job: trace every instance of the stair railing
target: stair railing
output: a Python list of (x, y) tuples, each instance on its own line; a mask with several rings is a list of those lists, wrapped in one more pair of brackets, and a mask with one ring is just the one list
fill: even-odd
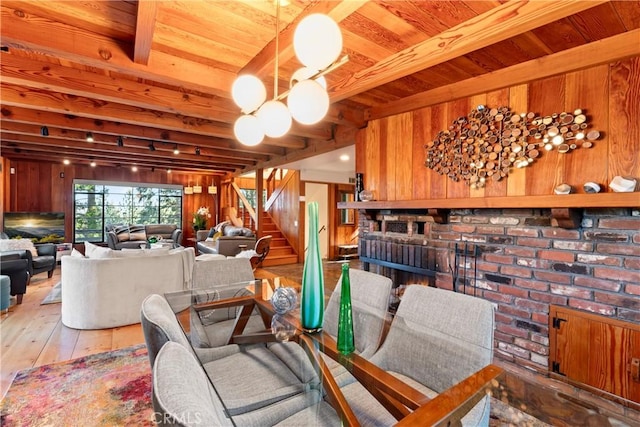
[[(238, 196), (244, 208), (249, 215), (252, 223), (255, 224), (257, 223), (257, 216), (256, 212), (250, 204), (242, 192), (238, 185), (234, 181), (230, 185), (233, 190)], [(244, 214), (243, 219), (244, 221)]]

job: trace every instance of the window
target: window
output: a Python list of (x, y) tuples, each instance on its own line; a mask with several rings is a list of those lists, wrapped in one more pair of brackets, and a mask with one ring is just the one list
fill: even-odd
[(176, 185), (170, 185), (131, 183), (117, 183), (102, 181), (74, 180), (74, 242), (100, 242), (105, 241), (105, 225), (130, 224), (182, 224), (182, 186)]

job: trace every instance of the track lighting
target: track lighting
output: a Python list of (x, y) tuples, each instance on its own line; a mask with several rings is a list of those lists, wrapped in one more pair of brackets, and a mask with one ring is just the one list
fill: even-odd
[(119, 147), (123, 147), (124, 145), (123, 138), (122, 136), (118, 136), (117, 141), (117, 146)]
[(47, 126), (42, 126), (40, 130), (41, 136), (49, 136), (49, 131)]
[(153, 142), (151, 142), (148, 146), (149, 150), (151, 151), (155, 151), (156, 149)]
[(94, 138), (92, 132), (87, 132), (86, 135), (86, 141), (91, 143), (94, 142)]
[(195, 155), (199, 155), (198, 156), (202, 153), (200, 153), (200, 149), (201, 148), (197, 147), (195, 149)]

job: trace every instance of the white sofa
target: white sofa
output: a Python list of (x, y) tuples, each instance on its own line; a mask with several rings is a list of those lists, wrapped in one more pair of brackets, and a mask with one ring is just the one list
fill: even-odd
[(62, 267), (62, 321), (65, 326), (76, 329), (94, 329), (111, 328), (140, 322), (140, 308), (144, 299), (149, 295), (182, 290), (191, 287), (191, 279), (195, 255), (193, 248), (183, 248), (157, 254), (144, 252), (139, 250), (126, 256), (111, 257), (108, 253), (103, 253), (100, 258), (90, 258), (71, 256), (64, 256), (61, 261)]

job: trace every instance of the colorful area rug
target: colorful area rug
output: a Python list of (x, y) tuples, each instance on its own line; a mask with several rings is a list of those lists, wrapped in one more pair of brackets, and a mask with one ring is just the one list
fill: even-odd
[(50, 304), (61, 303), (61, 282), (58, 282), (57, 284), (53, 286), (51, 290), (43, 300), (40, 305)]
[(92, 355), (64, 362), (52, 364), (21, 371), (17, 375), (0, 406), (0, 425), (5, 426), (84, 426), (88, 425), (113, 426), (154, 426), (151, 399), (151, 372), (145, 345), (138, 346)]
[[(92, 425), (101, 426), (154, 426), (151, 399), (151, 374), (145, 345), (138, 346), (89, 356), (21, 371), (17, 375), (0, 406), (0, 425), (21, 427), (82, 426)], [(546, 424), (492, 398), (490, 427), (519, 426), (542, 427)]]

